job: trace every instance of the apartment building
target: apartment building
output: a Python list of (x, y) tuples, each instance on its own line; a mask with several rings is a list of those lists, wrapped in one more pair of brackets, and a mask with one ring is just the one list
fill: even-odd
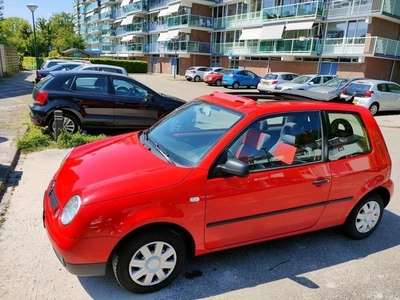
[(306, 0), (124, 0), (74, 0), (74, 16), (76, 33), (84, 37), (87, 47), (86, 51), (109, 57), (145, 60), (149, 63), (149, 72), (174, 73), (183, 74), (188, 67), (193, 65), (220, 66), (232, 68), (247, 68), (261, 75), (271, 71), (292, 71), (300, 74), (313, 73), (333, 74), (391, 80), (400, 82), (400, 2), (396, 0), (328, 0), (311, 1)]

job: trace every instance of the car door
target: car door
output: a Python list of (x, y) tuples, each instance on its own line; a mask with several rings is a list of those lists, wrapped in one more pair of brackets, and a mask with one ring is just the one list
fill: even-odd
[(388, 104), (390, 110), (400, 110), (400, 86), (394, 83), (388, 83), (387, 85), (388, 91), (390, 94), (390, 101), (389, 106)]
[[(263, 146), (243, 145), (244, 141), (251, 139), (246, 138), (247, 129), (234, 141), (228, 147), (228, 152), (249, 164), (250, 174), (244, 178), (233, 176), (224, 176), (208, 179), (206, 186), (207, 201), (206, 206), (205, 246), (209, 249), (214, 249), (257, 240), (303, 230), (310, 228), (317, 223), (327, 204), (330, 188), (330, 171), (322, 160), (321, 152), (323, 148), (321, 142), (317, 143), (321, 135), (320, 117), (318, 112), (310, 113), (316, 121), (312, 129), (302, 126), (302, 131), (297, 132), (298, 135), (310, 136), (309, 144), (316, 143), (313, 155), (308, 157), (309, 160), (299, 163), (293, 159), (293, 155), (297, 150), (300, 158), (303, 150), (287, 145), (275, 146), (279, 141), (270, 141), (268, 131), (263, 130), (262, 138), (252, 139), (266, 144), (273, 142), (274, 146), (266, 146), (266, 152)], [(268, 124), (269, 120), (276, 120), (277, 114), (260, 121)], [(282, 120), (288, 120), (296, 116), (281, 115)], [(273, 148), (280, 149), (271, 156), (268, 150)], [(246, 149), (247, 157), (243, 159), (242, 152), (237, 149)], [(316, 134), (311, 139), (311, 130)], [(254, 128), (266, 126), (258, 126), (256, 121)]]
[(147, 128), (156, 122), (159, 118), (160, 109), (156, 101), (152, 96), (152, 91), (132, 79), (127, 78), (115, 77), (111, 75), (111, 85), (114, 91), (115, 113), (115, 124), (117, 127), (128, 128)]
[(79, 108), (80, 113), (83, 117), (85, 126), (101, 127), (114, 126), (114, 107), (115, 105), (113, 97), (110, 93), (110, 88), (107, 76), (99, 74), (94, 74), (83, 74), (76, 77), (72, 84), (69, 96), (71, 101), (76, 104)]

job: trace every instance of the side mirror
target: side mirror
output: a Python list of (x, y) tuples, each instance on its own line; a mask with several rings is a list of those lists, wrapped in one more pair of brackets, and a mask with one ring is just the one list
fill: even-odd
[(221, 164), (216, 167), (222, 172), (222, 173), (231, 175), (246, 178), (249, 174), (249, 168), (247, 164), (242, 161), (235, 158), (231, 158), (227, 160), (225, 164)]

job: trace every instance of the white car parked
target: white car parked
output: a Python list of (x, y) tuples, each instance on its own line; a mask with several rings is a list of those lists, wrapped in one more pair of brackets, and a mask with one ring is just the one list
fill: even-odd
[(307, 75), (302, 75), (293, 79), (292, 81), (285, 83), (280, 84), (275, 86), (275, 91), (292, 90), (307, 90), (313, 87), (321, 85), (329, 80), (337, 76), (336, 75), (332, 75), (310, 74), (305, 74)]
[(202, 81), (204, 77), (204, 72), (209, 68), (205, 66), (193, 66), (189, 68), (188, 68), (185, 73), (185, 78), (189, 81), (193, 81), (197, 82)]
[(270, 93), (274, 91), (276, 85), (282, 83), (289, 82), (295, 78), (299, 76), (298, 74), (289, 72), (272, 72), (267, 74), (262, 78), (257, 86), (258, 91), (262, 93)]

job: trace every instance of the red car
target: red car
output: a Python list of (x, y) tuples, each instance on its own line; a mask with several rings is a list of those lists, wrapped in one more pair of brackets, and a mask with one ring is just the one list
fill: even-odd
[(221, 69), (220, 71), (213, 73), (206, 74), (203, 79), (204, 82), (208, 85), (212, 85), (221, 86), (222, 84), (222, 78), (224, 74), (227, 70), (225, 69)]
[[(355, 239), (366, 238), (377, 228), (393, 193), (392, 168), (391, 159), (380, 129), (368, 109), (359, 106), (325, 101), (312, 101), (303, 95), (318, 94), (305, 91), (293, 91), (267, 95), (258, 94), (238, 95), (217, 92), (197, 98), (182, 106), (148, 129), (105, 139), (75, 148), (63, 162), (45, 192), (43, 217), (48, 236), (61, 263), (72, 273), (78, 275), (103, 275), (110, 266), (120, 285), (131, 292), (144, 293), (156, 291), (168, 285), (179, 275), (186, 260), (191, 257), (225, 249), (341, 225), (346, 234)], [(318, 93), (319, 97), (331, 97)]]

